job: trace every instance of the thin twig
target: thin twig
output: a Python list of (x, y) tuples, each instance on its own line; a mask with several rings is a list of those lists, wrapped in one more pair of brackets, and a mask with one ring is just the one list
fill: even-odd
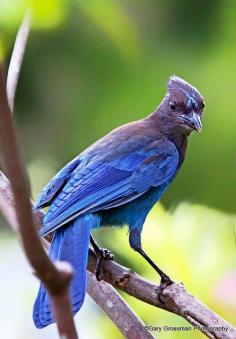
[(11, 189), (8, 188), (10, 188), (10, 184), (8, 180), (4, 174), (0, 170), (0, 210), (6, 220), (11, 222), (10, 225), (12, 229), (16, 232), (18, 231), (18, 223), (14, 207), (12, 209), (11, 206), (14, 206), (14, 200)]
[(30, 12), (26, 13), (22, 23), (18, 31), (15, 42), (9, 66), (7, 80), (7, 95), (10, 108), (11, 112), (13, 112), (15, 95), (19, 77), (27, 42), (29, 34), (30, 20)]

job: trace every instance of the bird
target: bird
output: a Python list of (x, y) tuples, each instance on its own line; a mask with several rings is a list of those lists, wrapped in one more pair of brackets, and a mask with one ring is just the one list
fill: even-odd
[[(202, 128), (202, 116), (205, 106), (203, 97), (195, 87), (176, 75), (172, 75), (168, 80), (166, 94), (157, 108), (145, 118), (125, 124), (115, 129), (94, 143), (77, 156), (57, 173), (40, 193), (33, 207), (33, 211), (48, 207), (39, 234), (42, 238), (50, 233), (54, 234), (50, 248), (49, 255), (52, 260), (60, 260), (69, 262), (73, 267), (74, 275), (70, 284), (70, 292), (73, 316), (77, 313), (83, 304), (86, 290), (86, 270), (90, 243), (94, 248), (97, 258), (96, 276), (100, 280), (100, 268), (102, 260), (114, 259), (112, 253), (108, 250), (100, 248), (93, 238), (91, 232), (100, 227), (113, 226), (117, 227), (128, 226), (130, 246), (146, 260), (161, 277), (161, 283), (172, 283), (170, 277), (160, 269), (144, 250), (141, 243), (141, 233), (148, 213), (159, 200), (176, 176), (184, 162), (187, 145), (187, 140), (192, 131), (200, 132)], [(33, 309), (33, 320), (36, 327), (42, 328), (56, 321), (53, 316), (50, 299), (45, 288), (41, 282)]]

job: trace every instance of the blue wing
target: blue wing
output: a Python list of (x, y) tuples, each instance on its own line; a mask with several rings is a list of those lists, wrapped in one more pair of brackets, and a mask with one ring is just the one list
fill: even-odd
[(80, 161), (79, 157), (77, 157), (74, 159), (65, 166), (52, 178), (48, 184), (41, 192), (34, 204), (33, 208), (36, 209), (42, 208), (49, 205), (58, 192), (60, 191), (65, 184), (67, 179), (68, 179), (71, 174), (72, 171), (79, 165)]
[(59, 227), (78, 216), (86, 213), (90, 213), (109, 208), (116, 207), (131, 201), (148, 191), (151, 187), (155, 187), (169, 181), (175, 175), (179, 160), (179, 154), (174, 144), (168, 141), (157, 140), (133, 151), (121, 157), (120, 152), (114, 150), (112, 159), (102, 161), (94, 160), (94, 156), (89, 159), (81, 157), (79, 165), (72, 171), (66, 183), (55, 197), (45, 217), (43, 226), (40, 231), (40, 235), (43, 236)]

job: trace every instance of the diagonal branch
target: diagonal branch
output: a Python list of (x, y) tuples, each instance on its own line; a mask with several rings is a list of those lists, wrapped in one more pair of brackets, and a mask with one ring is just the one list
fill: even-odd
[[(190, 294), (186, 290), (182, 284), (173, 283), (172, 285), (166, 286), (158, 286), (144, 279), (131, 270), (118, 264), (113, 261), (104, 261), (102, 267), (102, 279), (130, 295), (149, 304), (180, 316), (187, 320), (191, 324), (198, 329), (208, 337), (216, 339), (236, 339), (236, 329), (222, 318), (207, 307)], [(90, 250), (88, 269), (90, 272), (94, 272), (96, 265), (96, 256), (92, 250)], [(221, 331), (220, 329), (225, 329), (225, 331)]]
[[(73, 274), (72, 270), (69, 264), (65, 263), (56, 263), (55, 265), (51, 262), (43, 248), (35, 227), (36, 225), (31, 209), (31, 205), (29, 197), (29, 187), (25, 169), (18, 149), (15, 128), (11, 113), (11, 108), (13, 110), (15, 93), (29, 31), (29, 15), (27, 14), (24, 19), (18, 33), (10, 64), (8, 76), (8, 95), (7, 95), (5, 75), (1, 64), (0, 67), (0, 132), (1, 154), (1, 160), (12, 186), (12, 194), (7, 191), (4, 182), (5, 176), (0, 172), (0, 187), (3, 193), (0, 200), (1, 207), (5, 205), (4, 198), (9, 202), (14, 202), (16, 213), (14, 217), (13, 228), (18, 230), (26, 256), (33, 269), (38, 277), (43, 283), (48, 291), (52, 301), (52, 305), (60, 336), (69, 339), (78, 339), (72, 315), (69, 293), (69, 284)], [(11, 217), (14, 215), (4, 211), (4, 217)]]
[(6, 91), (6, 84), (2, 66), (0, 66), (0, 137), (2, 161), (6, 172), (11, 183), (18, 224), (19, 233), (26, 256), (37, 276), (43, 283), (47, 289), (51, 298), (55, 317), (60, 335), (72, 339), (77, 338), (76, 331), (71, 311), (71, 307), (68, 289), (69, 284), (73, 274), (71, 268), (68, 264), (62, 263), (55, 265), (51, 262), (43, 248), (37, 233), (35, 222), (31, 209), (31, 205), (27, 188), (29, 183), (26, 178), (24, 166), (17, 146), (17, 142), (14, 125), (8, 103)]
[(88, 276), (87, 292), (109, 317), (112, 321), (121, 331), (125, 338), (136, 339), (152, 339), (154, 338), (150, 332), (146, 330), (144, 323), (139, 319), (132, 309), (131, 309), (120, 295), (111, 285), (104, 281), (98, 281), (93, 273), (87, 272)]

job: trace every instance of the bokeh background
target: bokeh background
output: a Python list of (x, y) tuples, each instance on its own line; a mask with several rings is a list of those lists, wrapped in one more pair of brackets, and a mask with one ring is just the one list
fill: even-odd
[[(236, 5), (234, 0), (201, 0), (197, 1), (183, 0), (138, 0), (51, 0), (47, 2), (36, 0), (0, 0), (0, 53), (8, 63), (16, 32), (27, 6), (31, 7), (33, 15), (32, 26), (16, 98), (15, 113), (24, 155), (32, 185), (32, 197), (36, 197), (40, 190), (57, 170), (91, 143), (115, 127), (129, 121), (141, 118), (153, 111), (163, 97), (168, 77), (175, 74), (182, 77), (197, 87), (205, 98), (206, 107), (203, 120), (204, 128), (202, 134), (194, 134), (191, 138), (184, 167), (160, 203), (154, 207), (145, 224), (143, 235), (143, 247), (173, 279), (183, 282), (192, 293), (227, 320), (236, 326), (236, 114)], [(1, 278), (0, 301), (0, 337), (9, 339), (22, 338), (57, 338), (55, 326), (39, 331), (34, 328), (31, 318), (31, 311), (38, 284), (24, 258), (16, 238), (1, 218), (0, 229), (0, 274)], [(127, 230), (98, 230), (95, 236), (100, 243), (113, 250), (118, 261), (131, 268), (152, 281), (158, 281), (158, 277), (140, 257), (128, 247)], [(87, 296), (85, 305), (76, 318), (80, 338), (123, 338), (115, 327)], [(160, 326), (188, 326), (187, 322), (176, 316), (123, 295), (146, 324)], [(199, 331), (186, 332), (164, 332), (154, 334), (160, 338), (204, 338)]]

